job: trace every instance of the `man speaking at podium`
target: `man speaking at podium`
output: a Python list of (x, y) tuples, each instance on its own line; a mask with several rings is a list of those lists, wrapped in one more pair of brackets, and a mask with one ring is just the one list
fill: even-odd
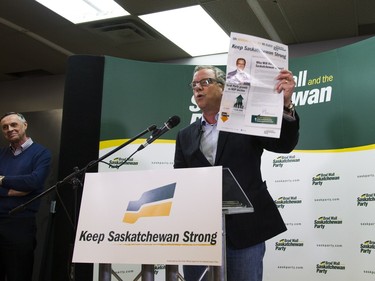
[[(226, 215), (226, 235), (227, 281), (261, 281), (263, 273), (263, 259), (265, 252), (265, 241), (285, 231), (286, 227), (261, 175), (261, 157), (264, 150), (280, 153), (288, 153), (292, 151), (298, 142), (299, 130), (299, 118), (291, 101), (291, 97), (295, 86), (292, 72), (283, 69), (276, 78), (277, 82), (275, 86), (277, 92), (284, 95), (284, 112), (280, 138), (270, 138), (231, 133), (217, 130), (216, 125), (225, 83), (225, 72), (213, 66), (195, 66), (191, 85), (195, 100), (203, 114), (202, 118), (183, 129), (179, 131), (176, 141), (176, 148), (174, 162), (174, 168), (188, 168), (214, 166), (222, 166), (231, 170), (251, 202), (254, 208), (254, 213)], [(198, 281), (205, 270), (205, 266), (184, 266), (184, 278), (188, 281)]]

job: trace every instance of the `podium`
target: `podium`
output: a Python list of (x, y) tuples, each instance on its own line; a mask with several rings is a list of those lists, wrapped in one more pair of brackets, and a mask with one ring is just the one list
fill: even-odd
[[(205, 275), (207, 275), (210, 281), (226, 281), (226, 239), (225, 226), (226, 216), (229, 215), (244, 213), (249, 213), (254, 211), (252, 204), (235, 177), (229, 168), (223, 168), (222, 191), (222, 266), (207, 266), (206, 270), (202, 274), (201, 278)], [(173, 281), (184, 280), (178, 269), (178, 265), (166, 265), (165, 280), (168, 281)], [(143, 281), (154, 281), (154, 265), (142, 265), (141, 272), (134, 281), (141, 279)], [(102, 267), (102, 274), (98, 275), (106, 278), (98, 280), (102, 281), (110, 281), (110, 265), (106, 265), (106, 267)]]
[[(94, 173), (86, 175), (83, 195), (73, 257), (73, 262), (89, 262), (99, 264), (99, 277), (101, 281), (110, 281), (112, 276), (121, 281), (114, 273), (111, 267), (112, 263), (129, 264), (142, 264), (142, 270), (135, 280), (154, 281), (154, 264), (166, 264), (166, 281), (185, 280), (178, 272), (178, 266), (182, 264), (199, 265), (207, 265), (207, 276), (212, 276), (211, 280), (226, 280), (225, 274), (226, 270), (225, 257), (225, 216), (254, 211), (252, 205), (230, 170), (219, 167), (200, 168), (167, 170), (102, 173)], [(149, 213), (150, 207), (148, 202), (152, 202), (151, 206), (169, 206), (173, 203), (173, 214), (163, 212)], [(161, 244), (157, 241), (149, 240), (130, 240), (139, 237), (150, 239), (165, 237), (164, 232), (175, 239)], [(141, 220), (128, 220), (134, 217), (134, 213), (128, 217), (129, 212), (134, 210), (135, 202), (138, 204), (136, 214)], [(220, 236), (219, 243), (211, 244), (212, 248), (206, 246), (215, 241), (205, 240)], [(207, 198), (211, 198), (210, 208), (207, 208)], [(161, 247), (168, 247), (168, 251), (160, 252)], [(100, 204), (104, 200), (113, 204)], [(181, 225), (181, 218), (187, 219)], [(175, 243), (179, 243), (180, 247), (175, 247)], [(126, 246), (127, 255), (123, 254)], [(173, 193), (164, 191), (172, 189)], [(119, 184), (127, 181), (126, 185)], [(189, 208), (193, 203), (194, 209)], [(147, 220), (145, 215), (150, 216)], [(164, 224), (164, 228), (159, 227)]]

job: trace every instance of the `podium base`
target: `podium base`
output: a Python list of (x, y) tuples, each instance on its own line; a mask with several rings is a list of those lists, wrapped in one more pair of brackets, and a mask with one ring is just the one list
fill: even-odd
[(116, 272), (112, 270), (112, 268), (111, 264), (99, 264), (99, 273), (98, 280), (101, 281), (111, 281), (111, 275), (112, 275), (119, 281), (123, 281), (119, 275)]
[(185, 280), (182, 275), (178, 272), (178, 265), (166, 265), (165, 270), (166, 281), (176, 281), (180, 280), (181, 281), (185, 281)]

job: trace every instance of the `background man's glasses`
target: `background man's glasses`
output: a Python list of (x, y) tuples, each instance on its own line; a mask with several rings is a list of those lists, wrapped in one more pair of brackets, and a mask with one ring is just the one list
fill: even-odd
[(198, 84), (202, 87), (206, 87), (211, 84), (215, 83), (219, 83), (218, 82), (216, 79), (210, 78), (207, 78), (203, 79), (199, 81), (194, 81), (189, 84), (189, 85), (193, 90)]

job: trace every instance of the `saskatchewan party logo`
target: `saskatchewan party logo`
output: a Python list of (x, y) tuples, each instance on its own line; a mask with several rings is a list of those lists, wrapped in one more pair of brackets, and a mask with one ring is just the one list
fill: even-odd
[(275, 250), (278, 251), (286, 251), (287, 248), (296, 247), (303, 247), (304, 245), (304, 243), (298, 239), (282, 239), (275, 243)]
[(291, 163), (300, 162), (300, 158), (298, 158), (294, 155), (285, 155), (287, 156), (281, 155), (274, 159), (273, 160), (273, 167), (276, 168), (282, 168), (284, 165), (285, 164)]
[(321, 217), (320, 217), (314, 221), (314, 228), (320, 229), (324, 229), (326, 225), (336, 225), (340, 224), (340, 225), (344, 222), (336, 216), (323, 216)]
[(367, 193), (363, 194), (357, 198), (357, 206), (366, 207), (368, 206), (369, 202), (374, 202), (375, 200), (375, 193)]
[(375, 241), (368, 240), (360, 244), (360, 253), (367, 254), (371, 254), (373, 249), (374, 251), (375, 249)]
[(104, 163), (108, 165), (108, 168), (118, 169), (119, 168), (123, 165), (131, 165), (136, 166), (138, 165), (138, 161), (136, 161), (132, 158), (129, 159), (120, 157), (116, 157), (116, 158), (110, 160), (109, 163)]
[(291, 196), (287, 197), (279, 197), (276, 201), (275, 199), (275, 204), (276, 204), (278, 208), (282, 209), (286, 206), (284, 205), (290, 205), (301, 204), (302, 202), (302, 200), (297, 198), (297, 196)]
[(340, 179), (340, 176), (338, 176), (334, 173), (320, 173), (318, 174), (312, 178), (312, 185), (317, 186), (322, 186), (324, 182), (331, 181), (336, 181)]
[(322, 261), (322, 262), (316, 265), (316, 273), (323, 274), (327, 274), (328, 270), (345, 270), (345, 266), (340, 263), (342, 262), (336, 261)]

